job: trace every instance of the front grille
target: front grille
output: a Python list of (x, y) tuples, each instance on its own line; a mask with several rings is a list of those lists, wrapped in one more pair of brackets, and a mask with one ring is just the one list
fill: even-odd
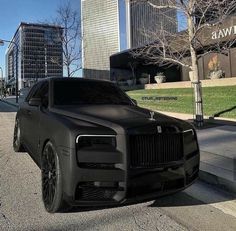
[(150, 168), (154, 167), (171, 162), (181, 160), (183, 157), (182, 139), (182, 135), (178, 133), (163, 133), (159, 134), (135, 135), (130, 135), (129, 139), (130, 145), (130, 162), (131, 168)]

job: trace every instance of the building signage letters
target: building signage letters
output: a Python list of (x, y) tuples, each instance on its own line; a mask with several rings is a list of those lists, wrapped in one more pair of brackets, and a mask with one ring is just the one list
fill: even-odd
[(221, 29), (217, 31), (212, 32), (212, 39), (214, 40), (224, 38), (232, 35), (236, 35), (236, 25), (232, 26), (227, 28)]

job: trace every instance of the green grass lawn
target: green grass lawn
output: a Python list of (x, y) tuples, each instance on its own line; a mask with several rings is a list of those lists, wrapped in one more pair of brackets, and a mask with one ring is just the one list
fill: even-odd
[[(148, 108), (154, 110), (184, 113), (193, 114), (193, 90), (189, 88), (184, 89), (157, 89), (143, 90), (129, 91), (127, 92), (129, 96), (137, 101), (139, 106)], [(222, 113), (218, 116), (223, 117), (232, 118), (236, 119), (236, 86), (228, 86), (226, 87), (205, 87), (202, 89), (203, 93), (203, 105), (204, 115), (212, 116), (218, 113), (222, 112)], [(152, 100), (157, 97), (177, 97), (177, 100)], [(229, 110), (227, 113), (222, 111)], [(144, 99), (145, 96), (149, 99)]]

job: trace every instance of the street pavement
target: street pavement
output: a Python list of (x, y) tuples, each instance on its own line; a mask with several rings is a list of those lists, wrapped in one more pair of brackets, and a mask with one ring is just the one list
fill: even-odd
[(14, 152), (12, 148), (12, 142), (15, 114), (15, 108), (0, 101), (0, 231), (11, 230), (23, 231), (40, 230), (56, 231), (67, 230), (120, 230), (124, 231), (155, 230), (175, 231), (179, 230), (236, 231), (236, 195), (230, 194), (212, 186), (199, 181), (185, 191), (150, 202), (135, 205), (111, 208), (91, 209), (77, 209), (72, 212), (63, 214), (48, 214), (44, 209), (41, 197), (41, 185), (40, 170), (32, 160), (27, 153), (18, 154)]

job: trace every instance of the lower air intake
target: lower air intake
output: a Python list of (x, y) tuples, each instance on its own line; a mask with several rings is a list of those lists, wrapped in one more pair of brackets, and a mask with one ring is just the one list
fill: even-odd
[(116, 189), (102, 188), (90, 185), (91, 184), (80, 184), (82, 185), (78, 185), (76, 192), (76, 200), (87, 201), (113, 201), (113, 198), (117, 192), (117, 190)]

